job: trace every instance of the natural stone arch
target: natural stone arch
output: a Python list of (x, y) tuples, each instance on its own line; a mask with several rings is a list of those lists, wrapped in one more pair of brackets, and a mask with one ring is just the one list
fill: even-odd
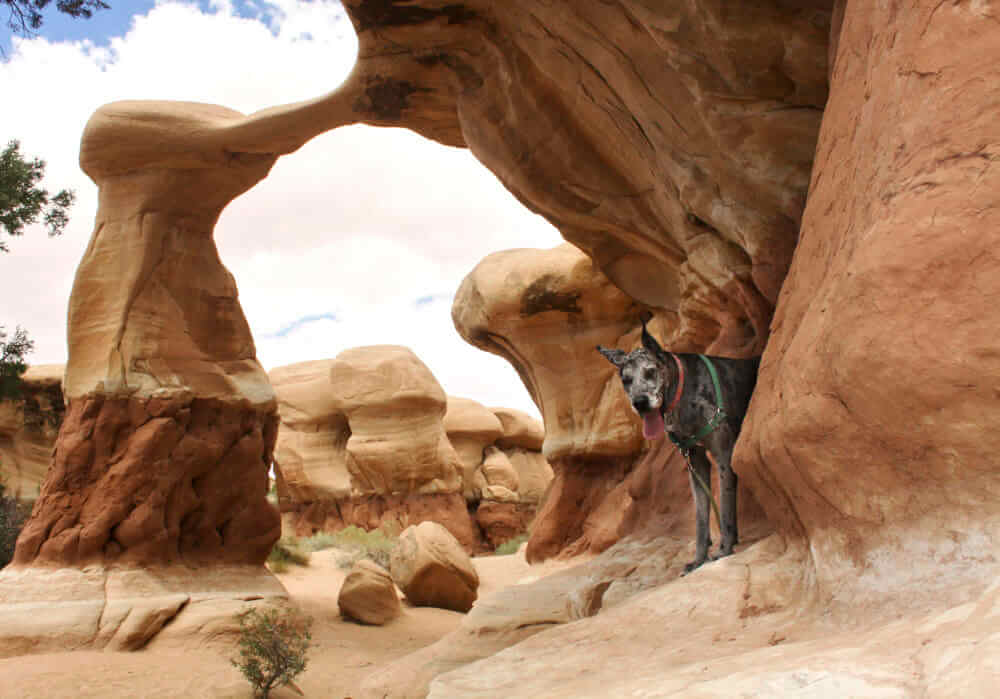
[[(468, 147), (526, 206), (546, 216), (623, 290), (667, 320), (666, 344), (740, 355), (760, 353), (797, 238), (827, 86), (831, 1), (785, 0), (739, 5), (691, 1), (650, 10), (648, 3), (437, 2), (405, 3), (368, 0), (344, 3), (359, 32), (361, 58), (345, 85), (325, 97), (244, 116), (222, 108), (171, 103), (120, 103), (99, 109), (83, 139), (81, 159), (102, 185), (100, 220), (122, 199), (134, 208), (118, 231), (168, 248), (173, 236), (209, 234), (218, 210), (265, 173), (272, 162), (323, 131), (348, 123), (403, 126), (443, 143)], [(891, 439), (852, 439), (879, 426), (880, 415), (900, 407), (935, 422), (932, 408), (956, 402), (980, 363), (992, 368), (995, 356), (974, 328), (990, 325), (993, 307), (960, 308), (965, 340), (950, 355), (931, 347), (929, 363), (906, 359), (869, 321), (854, 345), (839, 342), (849, 327), (815, 317), (829, 308), (813, 299), (844, 301), (867, 286), (827, 284), (853, 275), (848, 262), (860, 247), (836, 225), (870, 234), (868, 261), (897, 280), (907, 277), (885, 261), (897, 252), (884, 220), (933, 238), (945, 219), (921, 217), (917, 195), (943, 183), (922, 179), (935, 160), (926, 118), (895, 111), (919, 145), (903, 183), (877, 162), (867, 182), (845, 171), (814, 177), (808, 236), (775, 328), (779, 341), (764, 359), (762, 383), (738, 457), (751, 466), (747, 476), (783, 535), (802, 544), (816, 583), (849, 598), (838, 582), (866, 569), (873, 599), (897, 589), (890, 572), (903, 568), (931, 577), (951, 560), (990, 563), (982, 544), (996, 528), (988, 495), (995, 487), (989, 385), (972, 394), (981, 411), (930, 438), (917, 428), (891, 431)], [(92, 329), (92, 342), (77, 345), (67, 368), (69, 413), (58, 450), (66, 468), (53, 470), (18, 552), (19, 569), (0, 575), (0, 584), (40, 576), (44, 563), (118, 559), (146, 562), (170, 557), (140, 502), (119, 503), (116, 512), (135, 519), (121, 534), (137, 545), (107, 550), (99, 532), (117, 527), (72, 497), (80, 480), (92, 484), (94, 463), (120, 463), (132, 448), (162, 448), (175, 425), (212, 424), (199, 405), (221, 400), (251, 438), (241, 461), (253, 482), (268, 454), (274, 408), (250, 346), (232, 341), (243, 333), (232, 302), (228, 337), (173, 340), (154, 325), (137, 334), (148, 280), (169, 271), (148, 263), (156, 255), (130, 255), (125, 240), (116, 248), (99, 225), (88, 254), (112, 250), (130, 282)], [(987, 70), (967, 57), (991, 38), (968, 6), (943, 8), (944, 27), (958, 28), (972, 39), (956, 47), (939, 32), (917, 31), (916, 21), (930, 25), (926, 3), (915, 3), (897, 38), (895, 8), (877, 8), (871, 18), (845, 11), (834, 73), (843, 113), (890, 108), (896, 101), (870, 101), (870, 79), (909, 91), (907, 105), (930, 95), (939, 114), (958, 113), (972, 125), (959, 148), (944, 151), (941, 163), (991, 162), (979, 145), (997, 140), (967, 98), (954, 103), (918, 80), (935, 76), (940, 63), (955, 77)], [(260, 575), (259, 557), (276, 530), (259, 526), (256, 486), (250, 483), (233, 510), (249, 514), (222, 520), (246, 544), (234, 557)], [(820, 144), (822, 162), (853, 168), (883, 133), (867, 121), (859, 131), (832, 123)], [(884, 395), (870, 404), (847, 381), (865, 367), (862, 340), (901, 361)], [(914, 501), (931, 545), (913, 567), (900, 543)], [(915, 337), (914, 346), (933, 345), (933, 326), (907, 323), (906, 295), (919, 283), (895, 286), (893, 319)], [(939, 527), (967, 518), (959, 509), (969, 501), (984, 521), (950, 545)], [(823, 419), (846, 396), (852, 428), (851, 436), (837, 435)], [(845, 457), (884, 489), (873, 502), (845, 466)], [(978, 199), (967, 206), (949, 199), (948, 208), (970, 212), (954, 228), (994, 209)], [(844, 219), (826, 218), (840, 203), (833, 180), (849, 183), (851, 196)], [(945, 390), (930, 398), (911, 390), (927, 369)], [(950, 279), (964, 291), (992, 278), (976, 269)], [(887, 497), (895, 478), (912, 479), (913, 491), (899, 499)], [(783, 392), (809, 408), (787, 423)], [(809, 358), (813, 338), (843, 361)], [(814, 284), (811, 263), (832, 265), (835, 273)], [(994, 565), (963, 568), (972, 586)], [(969, 235), (956, 248), (980, 249), (991, 240)], [(221, 294), (203, 299), (235, 297), (216, 269)], [(93, 444), (70, 439), (93, 425)], [(170, 199), (180, 192), (192, 208), (174, 209)], [(198, 303), (165, 310), (184, 318)], [(879, 68), (872, 45), (893, 58)], [(877, 273), (857, 276), (880, 289)], [(825, 445), (821, 461), (811, 460), (817, 444)], [(106, 587), (88, 579), (101, 601)], [(802, 442), (793, 456), (785, 438)], [(969, 180), (950, 173), (943, 184)], [(990, 266), (988, 249), (975, 264)], [(883, 197), (875, 207), (869, 184)], [(121, 141), (116, 130), (140, 137)]]
[[(239, 587), (259, 589), (261, 598), (282, 593), (259, 564), (278, 534), (277, 516), (263, 498), (274, 439), (275, 402), (238, 302), (235, 284), (217, 256), (211, 232), (223, 207), (267, 174), (274, 161), (324, 131), (351, 123), (406, 127), (444, 144), (469, 147), (525, 205), (549, 219), (630, 295), (666, 313), (676, 341), (733, 353), (759, 352), (794, 239), (826, 85), (825, 46), (830, 8), (783, 4), (736, 10), (691, 4), (653, 12), (637, 3), (434, 2), (419, 4), (360, 0), (344, 4), (359, 33), (359, 61), (344, 85), (326, 96), (245, 116), (220, 106), (169, 102), (120, 102), (99, 108), (81, 141), (81, 165), (100, 187), (97, 224), (74, 285), (69, 324), (70, 352), (65, 381), (68, 411), (42, 495), (18, 545), (15, 569), (0, 576), (0, 586), (45, 577), (47, 566), (90, 566), (76, 588), (36, 586), (26, 603), (71, 597), (85, 601), (99, 621), (116, 588), (102, 583), (115, 566), (199, 567), (211, 577), (220, 560), (241, 568)], [(182, 571), (162, 609), (180, 609), (172, 594), (204, 583)], [(587, 26), (603, 26), (607, 39), (575, 45)], [(110, 618), (93, 639), (106, 642), (115, 632)], [(771, 42), (746, 43), (763, 32)], [(231, 597), (233, 585), (212, 587)]]

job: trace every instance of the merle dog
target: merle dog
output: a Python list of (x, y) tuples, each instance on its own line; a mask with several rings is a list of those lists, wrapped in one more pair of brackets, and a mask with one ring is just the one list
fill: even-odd
[(696, 508), (696, 558), (684, 567), (686, 574), (706, 562), (711, 544), (709, 526), (710, 490), (710, 463), (706, 451), (710, 452), (720, 471), (721, 509), (721, 543), (717, 557), (730, 555), (738, 539), (737, 514), (737, 476), (731, 466), (732, 452), (756, 382), (759, 358), (741, 360), (716, 357), (709, 358), (717, 373), (721, 395), (716, 395), (713, 379), (705, 361), (697, 354), (677, 354), (666, 352), (649, 333), (643, 320), (642, 347), (628, 353), (618, 349), (597, 348), (618, 370), (624, 389), (633, 408), (643, 421), (643, 432), (646, 439), (655, 440), (668, 433), (688, 459), (690, 480)]

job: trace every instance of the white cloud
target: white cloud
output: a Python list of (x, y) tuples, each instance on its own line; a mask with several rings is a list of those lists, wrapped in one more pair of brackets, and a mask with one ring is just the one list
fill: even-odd
[[(265, 367), (332, 356), (349, 347), (371, 344), (408, 345), (427, 363), (449, 393), (536, 412), (513, 369), (505, 361), (466, 345), (456, 333), (450, 319), (451, 298), (464, 274), (491, 251), (516, 247), (549, 247), (562, 241), (549, 225), (520, 206), (468, 152), (429, 142), (408, 131), (354, 126), (325, 134), (278, 162), (267, 179), (229, 206), (215, 231), (221, 257), (236, 277), (244, 307)], [(0, 139), (19, 138), (24, 152), (47, 160), (47, 188), (74, 187), (79, 197), (64, 239), (48, 239), (38, 226), (21, 238), (8, 240), (12, 253), (0, 257), (0, 324), (26, 326), (36, 343), (35, 363), (65, 361), (65, 313), (73, 275), (90, 235), (96, 209), (96, 188), (79, 169), (77, 159), (82, 126), (99, 105), (119, 99), (173, 99), (218, 103), (245, 112), (316, 96), (335, 88), (349, 73), (357, 49), (352, 27), (337, 2), (290, 0), (254, 3), (261, 10), (257, 20), (236, 16), (231, 0), (212, 0), (213, 12), (202, 12), (192, 4), (165, 1), (135, 20), (130, 31), (101, 49), (87, 42), (17, 41), (7, 62), (0, 64), (0, 92), (18, 97), (4, 102)]]

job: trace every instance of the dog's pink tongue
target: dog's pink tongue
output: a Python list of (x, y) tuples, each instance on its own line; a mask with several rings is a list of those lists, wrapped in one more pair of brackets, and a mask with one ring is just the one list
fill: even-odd
[(643, 433), (645, 438), (649, 440), (655, 440), (660, 438), (664, 435), (665, 431), (663, 418), (659, 411), (652, 411), (643, 417)]

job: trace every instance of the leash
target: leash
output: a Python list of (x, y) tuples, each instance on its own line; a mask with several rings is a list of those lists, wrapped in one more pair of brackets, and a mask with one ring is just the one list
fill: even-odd
[[(716, 411), (709, 421), (692, 436), (684, 438), (676, 436), (673, 432), (668, 432), (668, 436), (684, 459), (689, 473), (708, 498), (716, 519), (720, 535), (723, 530), (719, 508), (709, 486), (694, 470), (690, 460), (691, 451), (708, 435), (718, 427), (726, 417), (723, 405), (721, 386), (714, 365), (707, 356), (699, 354), (699, 357), (707, 367), (712, 381), (717, 404)], [(679, 370), (679, 376), (678, 387), (673, 400), (667, 410), (672, 410), (680, 400), (683, 385), (684, 373), (683, 366), (676, 354), (670, 352)]]

